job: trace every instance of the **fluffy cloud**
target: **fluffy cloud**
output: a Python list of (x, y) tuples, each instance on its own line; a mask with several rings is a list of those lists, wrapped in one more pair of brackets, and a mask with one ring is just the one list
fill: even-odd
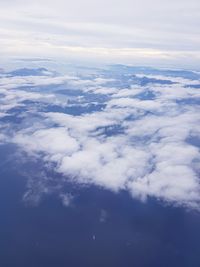
[[(78, 97), (73, 98), (74, 104), (77, 110), (80, 106), (80, 96), (82, 103), (89, 104), (94, 97), (97, 104), (103, 102), (104, 106), (101, 110), (86, 110), (79, 114), (71, 114), (65, 111), (60, 112), (38, 111), (36, 105), (31, 114), (26, 113), (26, 116), (21, 124), (21, 129), (14, 129), (12, 123), (9, 124), (11, 134), (9, 142), (16, 144), (31, 155), (42, 156), (45, 163), (52, 163), (55, 171), (61, 174), (62, 178), (60, 182), (62, 184), (63, 178), (77, 184), (92, 184), (115, 191), (126, 190), (134, 197), (144, 200), (153, 197), (170, 203), (199, 209), (200, 196), (199, 173), (198, 164), (200, 160), (200, 155), (198, 147), (193, 145), (189, 140), (199, 136), (199, 118), (198, 114), (199, 108), (197, 104), (190, 104), (190, 99), (198, 99), (199, 95), (198, 89), (185, 87), (184, 79), (180, 80), (170, 78), (176, 84), (166, 85), (151, 84), (143, 87), (130, 80), (127, 88), (113, 87), (121, 78), (116, 75), (115, 79), (107, 79), (100, 74), (98, 79), (94, 76), (83, 78), (68, 78), (67, 82), (76, 93), (79, 89)], [(56, 99), (60, 97), (57, 90), (53, 88), (47, 92), (26, 92), (20, 89), (20, 81), (14, 88), (8, 78), (6, 87), (1, 86), (6, 100), (13, 99), (10, 103), (18, 105), (26, 99), (36, 100), (42, 104), (46, 98)], [(69, 205), (70, 198), (62, 192), (60, 196), (64, 205)], [(26, 78), (37, 86), (43, 78), (31, 77)], [(148, 90), (154, 94), (154, 99), (146, 100), (143, 96)], [(48, 186), (42, 183), (41, 192), (48, 192)], [(2, 109), (3, 115), (10, 111), (5, 105)], [(28, 123), (34, 114), (36, 117), (33, 123)], [(60, 101), (55, 101), (57, 106), (62, 107)], [(48, 77), (49, 85), (54, 77)], [(65, 107), (72, 108), (71, 104), (67, 103)], [(57, 82), (63, 79), (55, 77)], [(99, 86), (101, 86), (101, 92), (98, 94)], [(108, 90), (109, 95), (105, 94)]]
[(34, 151), (38, 151), (38, 149), (42, 152), (52, 153), (53, 155), (60, 154), (71, 154), (76, 151), (77, 151), (79, 147), (78, 144), (75, 139), (69, 136), (68, 132), (64, 128), (60, 127), (61, 128), (56, 128), (42, 129), (38, 130), (31, 134), (28, 133), (28, 132), (20, 134), (15, 136), (15, 139), (16, 143), (21, 144), (21, 143), (26, 146), (29, 147), (30, 150)]

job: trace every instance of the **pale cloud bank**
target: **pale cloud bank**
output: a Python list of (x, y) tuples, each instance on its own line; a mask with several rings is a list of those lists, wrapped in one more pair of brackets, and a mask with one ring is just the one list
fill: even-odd
[(45, 0), (30, 2), (19, 0), (17, 1), (0, 1), (0, 35), (1, 41), (0, 48), (2, 57), (33, 57), (45, 57), (63, 59), (70, 61), (76, 60), (83, 61), (89, 61), (105, 63), (111, 62), (150, 65), (189, 67), (198, 68), (199, 64), (200, 52), (199, 48), (200, 44), (199, 31), (200, 21), (199, 16), (200, 8), (200, 4), (198, 0), (187, 1), (185, 0), (161, 1), (155, 0), (151, 1), (145, 0), (140, 1), (136, 0), (126, 0), (122, 2), (112, 0), (106, 1), (76, 0), (72, 2), (60, 0), (56, 1), (49, 1)]

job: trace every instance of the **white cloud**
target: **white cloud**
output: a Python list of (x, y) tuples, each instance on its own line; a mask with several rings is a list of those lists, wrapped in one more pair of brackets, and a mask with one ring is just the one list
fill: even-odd
[(122, 2), (111, 0), (107, 1), (103, 0), (94, 1), (89, 0), (85, 1), (77, 0), (72, 2), (60, 0), (56, 2), (44, 0), (31, 2), (21, 0), (17, 1), (0, 1), (1, 14), (0, 18), (1, 56), (24, 56), (62, 58), (69, 60), (77, 59), (82, 60), (89, 60), (105, 62), (125, 62), (141, 64), (173, 65), (198, 67), (198, 61), (200, 56), (199, 45), (199, 23), (200, 25), (199, 15), (200, 5), (198, 0), (193, 0), (189, 2), (185, 0), (173, 0), (163, 2), (156, 0), (151, 1), (145, 0), (140, 1), (136, 0), (126, 0)]
[(26, 146), (31, 150), (34, 151), (39, 151), (49, 153), (54, 155), (55, 158), (57, 154), (65, 155), (70, 154), (71, 154), (76, 151), (77, 151), (79, 147), (77, 141), (69, 135), (68, 131), (65, 129), (61, 127), (57, 128), (53, 128), (45, 129), (38, 130), (31, 134), (31, 133), (26, 132), (15, 136), (15, 142), (19, 144), (21, 144), (21, 143)]
[[(181, 105), (177, 100), (198, 98), (198, 90), (184, 87), (184, 79), (179, 84), (165, 85), (153, 85), (147, 87), (133, 86), (129, 88), (109, 88), (106, 84), (107, 80), (94, 78), (88, 81), (80, 78), (67, 79), (67, 83), (72, 81), (71, 86), (74, 82), (74, 90), (77, 90), (77, 83), (83, 92), (83, 98), (86, 91), (95, 95), (101, 86), (101, 93), (106, 95), (106, 89), (113, 94), (103, 102), (105, 106), (101, 111), (88, 112), (78, 115), (73, 115), (56, 112), (38, 112), (36, 107), (35, 112), (38, 116), (35, 122), (30, 125), (24, 122), (24, 128), (13, 131), (10, 141), (16, 144), (29, 153), (39, 155), (43, 153), (42, 159), (48, 163), (54, 163), (54, 170), (62, 174), (62, 178), (80, 184), (93, 184), (117, 192), (123, 189), (131, 193), (134, 197), (138, 197), (144, 200), (150, 197), (155, 197), (164, 201), (188, 207), (199, 208), (200, 194), (200, 187), (197, 173), (198, 171), (197, 164), (200, 160), (199, 149), (186, 141), (189, 137), (199, 135), (199, 118), (197, 105)], [(56, 90), (44, 93), (25, 92), (17, 89), (16, 86), (24, 85), (24, 80), (20, 78), (13, 88), (13, 79), (6, 80), (6, 87), (1, 86), (6, 100), (12, 104), (20, 104), (21, 99), (36, 99), (40, 102), (47, 98), (57, 99)], [(155, 95), (155, 100), (140, 100), (136, 94), (145, 92), (150, 89)], [(30, 83), (40, 84), (42, 78), (28, 77)], [(48, 192), (48, 186), (42, 183), (41, 192)], [(68, 196), (61, 195), (63, 203), (68, 205)], [(7, 110), (6, 106), (2, 108), (3, 115)], [(48, 84), (52, 84), (51, 76)], [(78, 98), (75, 105), (79, 106)], [(58, 77), (56, 81), (63, 80)]]

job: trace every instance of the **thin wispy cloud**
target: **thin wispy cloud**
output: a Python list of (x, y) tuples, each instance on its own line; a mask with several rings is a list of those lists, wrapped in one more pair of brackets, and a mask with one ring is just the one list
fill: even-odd
[(20, 0), (18, 1), (0, 1), (1, 13), (0, 24), (1, 52), (2, 56), (17, 57), (45, 57), (60, 58), (68, 60), (96, 61), (107, 62), (120, 62), (166, 66), (167, 65), (197, 67), (200, 56), (200, 51), (199, 30), (200, 22), (199, 17), (200, 5), (198, 0), (186, 1), (171, 1), (163, 2), (155, 0), (151, 1), (145, 0), (140, 1), (134, 0), (135, 1), (126, 0), (121, 3), (112, 0), (106, 1), (83, 1), (77, 0), (72, 2), (59, 0), (60, 1), (36, 1), (27, 4), (27, 1)]

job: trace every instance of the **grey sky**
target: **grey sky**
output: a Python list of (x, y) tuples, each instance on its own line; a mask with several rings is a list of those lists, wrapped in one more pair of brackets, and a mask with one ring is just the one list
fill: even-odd
[(198, 67), (198, 63), (200, 59), (200, 4), (199, 0), (171, 0), (167, 1), (155, 0), (126, 0), (122, 1), (106, 0), (80, 0), (68, 1), (60, 0), (54, 1), (48, 0), (36, 0), (32, 3), (21, 0), (10, 0), (6, 1), (0, 1), (0, 37), (1, 39), (0, 48), (2, 56), (50, 57), (57, 58), (92, 60), (112, 62), (119, 62), (149, 64), (187, 66)]

